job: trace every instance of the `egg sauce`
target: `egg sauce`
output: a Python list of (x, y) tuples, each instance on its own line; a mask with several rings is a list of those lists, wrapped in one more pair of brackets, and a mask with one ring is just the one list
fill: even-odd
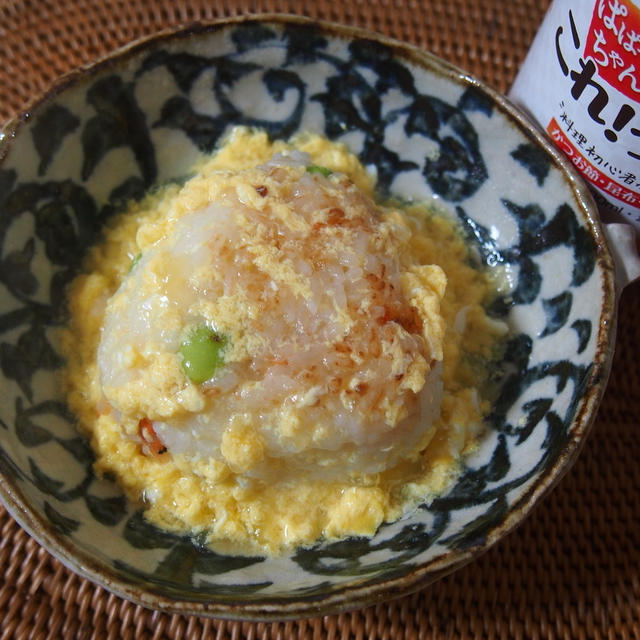
[[(310, 133), (287, 142), (269, 140), (265, 133), (237, 127), (213, 157), (203, 160), (185, 186), (171, 185), (151, 194), (108, 223), (103, 241), (88, 252), (83, 271), (69, 287), (70, 323), (62, 338), (69, 403), (94, 450), (96, 472), (113, 474), (131, 499), (144, 505), (146, 517), (158, 527), (203, 539), (211, 546), (274, 554), (319, 540), (373, 534), (382, 522), (391, 521), (446, 490), (458, 473), (462, 457), (475, 446), (489, 402), (484, 396), (489, 364), (497, 358), (506, 327), (485, 315), (484, 306), (496, 293), (497, 283), (474, 263), (453, 219), (422, 205), (374, 207), (374, 180), (346, 147)], [(204, 296), (182, 302), (224, 336), (223, 367), (209, 381), (189, 381), (178, 348), (185, 335), (185, 314), (165, 304), (166, 291), (183, 255), (209, 249), (197, 244), (212, 216), (223, 226), (231, 211), (246, 205), (260, 217), (248, 220), (238, 213), (229, 233), (244, 248), (229, 260), (240, 260), (243, 251), (252, 258), (238, 265), (238, 274), (264, 280), (264, 287), (311, 305), (305, 327), (325, 304), (323, 282), (313, 291), (314, 275), (297, 272), (279, 239), (275, 254), (270, 219), (321, 244), (321, 255), (334, 254), (343, 262), (369, 244), (380, 253), (381, 278), (389, 282), (378, 305), (379, 280), (371, 279), (367, 308), (359, 314), (380, 330), (372, 363), (389, 368), (385, 396), (375, 390), (376, 376), (362, 366), (333, 382), (323, 382), (340, 366), (344, 334), (368, 331), (332, 310), (334, 320), (340, 339), (311, 337), (307, 345), (255, 338), (268, 320), (276, 333), (279, 310), (255, 307), (247, 297), (230, 296), (207, 270), (187, 265), (172, 294), (180, 299), (184, 281)], [(304, 219), (289, 203), (306, 188), (326, 199), (325, 210), (342, 212), (340, 222), (311, 208)], [(418, 320), (397, 317), (376, 321), (376, 314), (393, 307), (400, 295)], [(327, 411), (358, 415), (338, 430), (326, 425)], [(287, 393), (287, 383), (302, 375), (322, 377), (309, 382), (303, 394)], [(325, 369), (294, 362), (317, 348), (328, 350), (313, 356)], [(267, 397), (264, 381), (275, 379), (284, 390)], [(151, 338), (135, 325), (141, 319), (156, 324)], [(304, 162), (286, 162), (298, 152), (305, 153)], [(226, 203), (232, 209), (206, 209), (213, 203)], [(316, 176), (304, 166), (306, 162), (323, 173)], [(285, 159), (269, 166), (276, 153)]]

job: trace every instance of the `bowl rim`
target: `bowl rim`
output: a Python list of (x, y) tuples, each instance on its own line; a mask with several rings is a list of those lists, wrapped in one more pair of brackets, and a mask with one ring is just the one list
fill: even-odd
[(287, 13), (254, 13), (246, 15), (191, 22), (167, 28), (134, 40), (62, 75), (0, 128), (0, 168), (10, 151), (11, 142), (35, 110), (65, 90), (99, 72), (122, 64), (150, 46), (193, 36), (205, 36), (237, 25), (251, 23), (316, 27), (323, 34), (345, 40), (369, 40), (383, 45), (404, 61), (435, 73), (459, 85), (479, 89), (522, 134), (543, 149), (563, 176), (596, 244), (597, 263), (601, 273), (602, 308), (592, 369), (586, 384), (587, 392), (579, 401), (567, 444), (553, 466), (535, 481), (509, 510), (506, 518), (489, 533), (484, 542), (463, 551), (449, 551), (423, 564), (414, 566), (402, 575), (372, 583), (349, 584), (332, 590), (329, 594), (299, 597), (294, 600), (280, 596), (264, 596), (247, 603), (234, 603), (226, 600), (208, 602), (168, 596), (149, 582), (144, 586), (120, 575), (111, 565), (98, 561), (57, 534), (53, 526), (25, 501), (21, 491), (4, 473), (4, 461), (0, 460), (0, 497), (8, 512), (36, 541), (71, 571), (137, 604), (170, 613), (200, 615), (237, 620), (271, 621), (332, 614), (408, 595), (472, 561), (517, 527), (540, 501), (561, 479), (576, 459), (593, 424), (610, 372), (615, 341), (618, 292), (616, 288), (614, 263), (599, 219), (595, 202), (586, 184), (568, 160), (550, 141), (536, 123), (509, 99), (486, 83), (453, 64), (415, 45), (403, 42), (368, 29)]

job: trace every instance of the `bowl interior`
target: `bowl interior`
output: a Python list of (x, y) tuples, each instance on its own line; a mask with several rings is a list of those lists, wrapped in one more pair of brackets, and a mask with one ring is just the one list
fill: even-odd
[[(284, 616), (336, 609), (411, 589), (468, 559), (515, 524), (574, 457), (591, 419), (608, 373), (613, 319), (613, 270), (587, 195), (552, 149), (498, 96), (430, 55), (358, 31), (291, 18), (275, 17), (203, 26), (146, 41), (65, 80), (20, 121), (7, 127), (0, 155), (0, 364), (5, 400), (0, 408), (0, 463), (3, 500), (20, 522), (69, 566), (125, 596), (151, 606), (240, 617)], [(127, 502), (113, 482), (93, 476), (91, 450), (77, 432), (58, 385), (56, 372), (63, 363), (56, 349), (55, 331), (65, 320), (64, 289), (107, 218), (129, 199), (139, 197), (156, 184), (182, 180), (196, 159), (212, 151), (229, 127), (240, 124), (266, 129), (272, 138), (287, 138), (299, 131), (314, 131), (343, 142), (377, 173), (379, 192), (413, 200), (436, 199), (459, 220), (476, 252), (487, 265), (508, 267), (512, 288), (495, 303), (492, 312), (511, 326), (503, 384), (480, 446), (449, 493), (396, 522), (383, 526), (372, 539), (356, 538), (314, 546), (278, 559), (217, 554), (150, 526)]]

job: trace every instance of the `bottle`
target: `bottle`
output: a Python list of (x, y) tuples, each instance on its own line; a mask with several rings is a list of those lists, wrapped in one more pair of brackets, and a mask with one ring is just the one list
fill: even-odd
[[(615, 234), (615, 244), (623, 242), (634, 244), (632, 227), (640, 233), (640, 0), (554, 0), (548, 10), (537, 34), (509, 93), (509, 97), (532, 116), (570, 160), (591, 189), (604, 223), (625, 223), (608, 226), (608, 235)], [(629, 280), (640, 275), (640, 267), (627, 262)]]

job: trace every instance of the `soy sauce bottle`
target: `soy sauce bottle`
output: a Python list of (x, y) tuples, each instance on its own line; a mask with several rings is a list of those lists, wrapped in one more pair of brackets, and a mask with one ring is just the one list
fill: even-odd
[(566, 155), (591, 188), (603, 222), (624, 222), (640, 231), (640, 0), (553, 0), (509, 94), (510, 98), (530, 113), (553, 141)]

